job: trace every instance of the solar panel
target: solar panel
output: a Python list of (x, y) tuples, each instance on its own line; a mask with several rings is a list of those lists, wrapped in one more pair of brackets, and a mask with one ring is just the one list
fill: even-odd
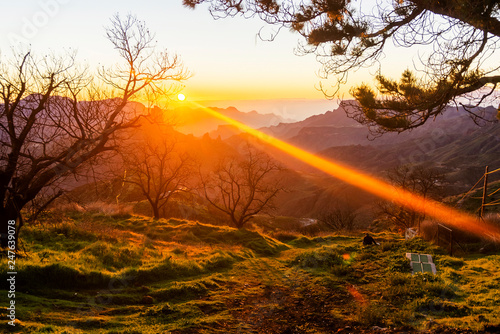
[(434, 264), (424, 263), (422, 264), (423, 272), (426, 272), (435, 274), (435, 266), (433, 267)]
[[(430, 255), (422, 254), (420, 254), (420, 262), (424, 263), (428, 263), (431, 262), (432, 264), (432, 259)], [(429, 257), (431, 258), (429, 261)]]
[(412, 274), (419, 273), (417, 272), (426, 273), (431, 273), (436, 274), (436, 268), (434, 262), (433, 264), (432, 256), (428, 254), (408, 253), (406, 253), (406, 257), (410, 260), (410, 264), (412, 269)]
[(418, 272), (422, 272), (422, 264), (419, 262), (411, 262), (411, 266), (412, 266), (413, 273)]

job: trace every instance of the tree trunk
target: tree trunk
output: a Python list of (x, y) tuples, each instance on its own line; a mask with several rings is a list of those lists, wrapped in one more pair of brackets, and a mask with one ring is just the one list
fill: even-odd
[(240, 220), (236, 220), (234, 217), (233, 221), (236, 227), (236, 228), (241, 229), (242, 229), (245, 224), (244, 220), (243, 219), (243, 218), (238, 219)]
[(160, 218), (160, 214), (159, 209), (157, 205), (152, 205), (153, 213), (153, 217), (156, 221), (157, 220)]

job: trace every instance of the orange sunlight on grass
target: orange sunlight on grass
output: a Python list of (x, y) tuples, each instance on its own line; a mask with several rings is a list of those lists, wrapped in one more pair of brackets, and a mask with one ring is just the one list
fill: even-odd
[(363, 306), (367, 304), (367, 300), (366, 299), (354, 286), (348, 285), (346, 288), (351, 295), (357, 302), (359, 304), (363, 305)]
[(500, 239), (500, 229), (497, 227), (478, 220), (478, 218), (467, 213), (456, 210), (436, 201), (431, 200), (394, 186), (382, 180), (367, 175), (351, 167), (327, 160), (262, 132), (201, 105), (195, 102), (190, 102), (212, 116), (235, 126), (241, 130), (250, 134), (260, 140), (332, 176), (384, 199), (392, 201), (396, 203), (420, 212), (437, 220), (454, 226), (478, 235), (481, 235), (496, 240)]

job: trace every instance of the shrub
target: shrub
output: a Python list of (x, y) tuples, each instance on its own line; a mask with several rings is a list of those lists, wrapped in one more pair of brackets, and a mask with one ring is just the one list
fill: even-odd
[(422, 300), (417, 303), (417, 308), (418, 312), (430, 315), (438, 316), (459, 317), (463, 317), (471, 314), (471, 309), (466, 305), (456, 303), (449, 301), (426, 297), (426, 298)]
[(309, 268), (313, 269), (318, 268), (325, 269), (329, 269), (343, 264), (343, 259), (334, 250), (322, 248), (323, 249), (300, 253), (290, 264), (298, 266), (302, 268)]
[(362, 305), (357, 311), (356, 316), (356, 320), (361, 324), (365, 326), (384, 326), (384, 319), (386, 318), (387, 310), (383, 305), (378, 304), (374, 303), (371, 303), (366, 305)]
[(435, 259), (434, 260), (435, 263), (441, 266), (448, 267), (450, 267), (454, 269), (459, 269), (465, 265), (465, 261), (463, 259), (447, 256), (442, 256)]
[(409, 274), (397, 273), (388, 276), (388, 282), (389, 286), (393, 287), (396, 286), (403, 286), (408, 285), (411, 281), (411, 277)]
[(344, 277), (350, 274), (353, 270), (351, 266), (343, 264), (338, 264), (340, 265), (336, 265), (332, 266), (331, 271), (332, 274), (337, 277)]
[(411, 271), (410, 260), (404, 256), (402, 256), (398, 254), (390, 257), (390, 265), (388, 266), (388, 270), (389, 272), (402, 273), (410, 273)]
[(426, 274), (413, 275), (395, 274), (390, 277), (388, 283), (388, 287), (383, 292), (383, 297), (394, 305), (404, 305), (420, 298), (427, 296), (444, 300), (445, 299), (451, 299), (456, 297), (456, 287), (447, 284), (439, 278), (431, 274)]

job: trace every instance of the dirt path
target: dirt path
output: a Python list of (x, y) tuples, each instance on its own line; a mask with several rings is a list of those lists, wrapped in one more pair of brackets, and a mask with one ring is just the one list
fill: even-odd
[(243, 333), (305, 333), (312, 331), (316, 333), (329, 333), (345, 326), (331, 314), (332, 308), (339, 303), (350, 303), (353, 299), (347, 292), (335, 291), (315, 283), (313, 278), (307, 274), (286, 266), (277, 259), (269, 258), (249, 259), (242, 263), (244, 267), (236, 268), (235, 272), (242, 276), (237, 279), (238, 283), (232, 287), (226, 300), (226, 305), (238, 323), (238, 330)]

